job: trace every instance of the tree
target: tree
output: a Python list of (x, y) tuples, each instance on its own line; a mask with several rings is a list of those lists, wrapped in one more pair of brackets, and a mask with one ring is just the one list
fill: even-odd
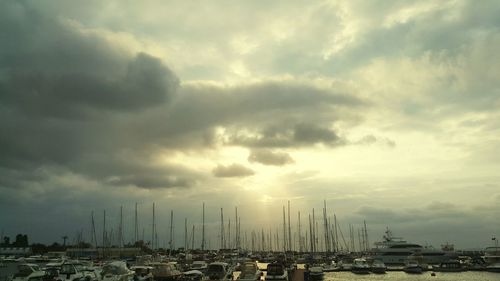
[(4, 240), (2, 244), (2, 246), (10, 246), (10, 238), (6, 236), (5, 235)]
[(21, 234), (17, 234), (16, 237), (15, 242), (14, 240), (13, 246), (20, 247), (28, 247), (29, 245), (28, 240), (28, 236), (26, 235)]

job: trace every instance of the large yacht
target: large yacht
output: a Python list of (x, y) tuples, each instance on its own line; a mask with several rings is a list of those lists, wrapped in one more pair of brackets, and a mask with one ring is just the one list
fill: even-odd
[(375, 244), (375, 248), (371, 248), (369, 255), (375, 260), (379, 260), (388, 265), (400, 265), (405, 264), (408, 258), (413, 255), (421, 257), (426, 264), (437, 264), (456, 257), (456, 253), (423, 246), (418, 244), (408, 242), (399, 237), (394, 237), (391, 231), (387, 228), (383, 237), (383, 241), (377, 242)]
[(484, 256), (482, 257), (484, 261), (485, 261), (487, 265), (486, 270), (492, 272), (500, 272), (500, 248), (498, 245), (498, 241), (496, 241), (495, 240), (496, 244), (494, 247), (487, 247), (484, 251)]

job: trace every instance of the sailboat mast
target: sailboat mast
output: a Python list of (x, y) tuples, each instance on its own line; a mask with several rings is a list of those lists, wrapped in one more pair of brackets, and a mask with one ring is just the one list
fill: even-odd
[(171, 210), (170, 223), (170, 237), (169, 246), (170, 252), (169, 250), (169, 255), (171, 255), (173, 248), (173, 210)]
[(286, 229), (285, 212), (285, 206), (283, 206), (283, 252), (286, 252), (287, 247), (286, 246)]
[(187, 252), (188, 248), (188, 237), (187, 222), (187, 218), (185, 218), (185, 228), (184, 243), (184, 251)]
[(224, 225), (223, 212), (223, 208), (221, 208), (221, 221), (220, 238), (220, 249), (224, 249), (225, 248), (224, 241)]
[(292, 245), (291, 229), (290, 222), (290, 202), (288, 199), (288, 250), (291, 251)]
[(155, 248), (155, 204), (153, 201), (153, 205), (152, 222), (152, 232), (151, 245), (153, 251)]
[(312, 253), (314, 252), (313, 237), (313, 232), (311, 220), (311, 216), (309, 213), (309, 232), (310, 236), (309, 234), (310, 246), (310, 252)]
[(299, 248), (299, 252), (302, 253), (302, 240), (301, 236), (302, 238), (301, 231), (301, 218), (300, 211), (298, 211), (298, 238)]
[(133, 242), (137, 242), (138, 240), (139, 233), (138, 226), (138, 218), (137, 205), (137, 201), (135, 204), (135, 216), (134, 227), (135, 231), (134, 235), (135, 241)]
[(204, 251), (205, 249), (205, 202), (203, 202), (202, 213), (202, 233), (201, 250)]
[(119, 232), (119, 248), (122, 248), (123, 246), (123, 214), (123, 206), (120, 206), (120, 215)]
[(324, 200), (323, 218), (324, 222), (324, 229), (325, 233), (324, 237), (325, 241), (325, 249), (328, 254), (330, 251), (329, 234), (327, 215), (326, 200)]
[(96, 231), (94, 217), (94, 213), (92, 210), (91, 215), (92, 231), (91, 236), (92, 234), (93, 246), (96, 248), (98, 248), (97, 242)]

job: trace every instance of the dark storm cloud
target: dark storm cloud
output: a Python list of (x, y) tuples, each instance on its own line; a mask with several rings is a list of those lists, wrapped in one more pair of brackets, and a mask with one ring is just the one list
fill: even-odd
[(294, 161), (288, 153), (263, 149), (255, 149), (251, 151), (247, 161), (260, 163), (262, 164), (267, 165), (281, 166), (289, 164), (294, 163)]
[(255, 174), (256, 173), (252, 170), (242, 165), (238, 164), (232, 164), (227, 166), (221, 165), (219, 165), (215, 168), (214, 168), (212, 172), (215, 177), (227, 178), (230, 177), (245, 177), (250, 176)]
[(47, 176), (36, 172), (42, 167), (54, 167), (75, 172), (100, 180), (113, 179), (112, 184), (131, 185), (147, 188), (159, 187), (186, 186), (192, 184), (194, 175), (182, 168), (139, 164), (152, 160), (148, 145), (139, 145), (143, 140), (125, 126), (141, 112), (167, 104), (175, 94), (180, 80), (160, 60), (144, 53), (128, 54), (112, 44), (102, 35), (84, 32), (66, 22), (45, 17), (21, 2), (2, 2), (0, 10), (0, 34), (3, 43), (0, 47), (0, 138), (0, 170), (3, 188), (21, 186), (33, 178)]
[(301, 122), (294, 124), (281, 124), (265, 128), (256, 134), (249, 135), (236, 133), (231, 135), (229, 142), (231, 144), (251, 147), (274, 148), (301, 147), (321, 144), (329, 146), (333, 146), (342, 145), (346, 143), (344, 139), (338, 136), (334, 130), (309, 123), (302, 123)]
[[(217, 144), (256, 147), (299, 147), (318, 144), (333, 146), (342, 144), (343, 140), (330, 127), (336, 120), (357, 119), (351, 114), (343, 115), (347, 110), (366, 106), (365, 102), (340, 89), (320, 87), (312, 83), (288, 80), (265, 81), (234, 86), (219, 86), (206, 83), (194, 83), (181, 86), (175, 74), (159, 59), (145, 53), (131, 53), (113, 40), (113, 33), (92, 30), (64, 18), (56, 18), (40, 12), (24, 2), (2, 2), (0, 8), (0, 130), (0, 169), (2, 186), (6, 188), (25, 186), (49, 174), (37, 172), (41, 169), (77, 174), (110, 186), (134, 186), (142, 188), (183, 187), (195, 185), (204, 177), (180, 164), (159, 164), (156, 160), (160, 154), (168, 158), (178, 152), (216, 148)], [(274, 160), (258, 157), (253, 160), (269, 163), (284, 163), (291, 160), (282, 155), (274, 155)], [(227, 141), (220, 141), (216, 130), (221, 127), (225, 128)], [(248, 136), (241, 132), (257, 132), (257, 137)]]

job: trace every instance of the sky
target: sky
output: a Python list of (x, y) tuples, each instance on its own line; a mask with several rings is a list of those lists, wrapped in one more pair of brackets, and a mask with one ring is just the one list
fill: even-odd
[(0, 227), (4, 235), (28, 234), (30, 242), (61, 243), (65, 234), (73, 241), (79, 231), (89, 241), (92, 211), (95, 215), (96, 231), (102, 233), (103, 211), (107, 212), (108, 231), (116, 229), (122, 205), (126, 241), (133, 239), (134, 207), (138, 203), (139, 227), (150, 238), (154, 201), (161, 246), (168, 240), (171, 209), (174, 213), (175, 242), (183, 245), (185, 218), (195, 228), (196, 244), (200, 243), (202, 203), (206, 205), (206, 221), (211, 247), (217, 247), (221, 207), (233, 224), (237, 206), (243, 232), (282, 228), (282, 209), (290, 200), (292, 232), (298, 232), (298, 210), (304, 224), (313, 207), (318, 215), (326, 202), (328, 217), (336, 215), (341, 230), (347, 234), (350, 223), (357, 231), (366, 220), (370, 243), (380, 240), (386, 227), (410, 241), (438, 247), (448, 241), (458, 248), (490, 247), (492, 237), (500, 237), (500, 55), (500, 3), (496, 1), (377, 1), (113, 1), (83, 1), (0, 1)]

